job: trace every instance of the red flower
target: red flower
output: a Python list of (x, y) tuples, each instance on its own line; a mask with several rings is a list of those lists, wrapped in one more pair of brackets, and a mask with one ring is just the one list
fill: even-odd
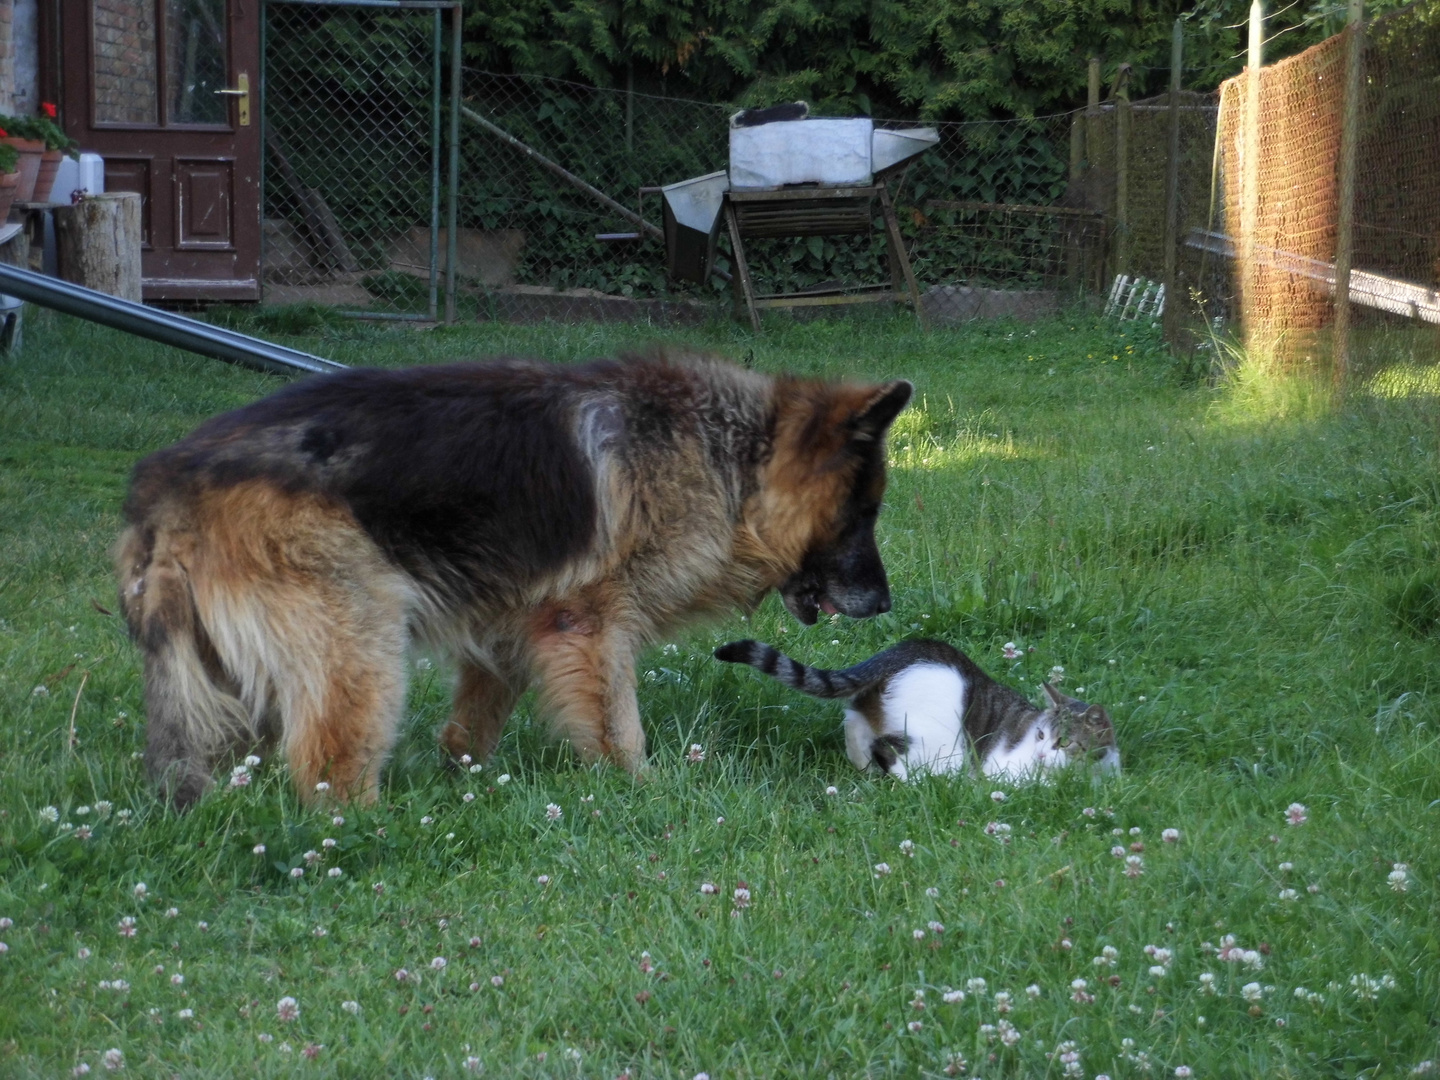
[(57, 115), (56, 107), (53, 103), (41, 102), (41, 109), (45, 116), (50, 119), (55, 119)]
[(8, 133), (4, 131), (4, 129), (0, 127), (0, 138), (8, 137)]

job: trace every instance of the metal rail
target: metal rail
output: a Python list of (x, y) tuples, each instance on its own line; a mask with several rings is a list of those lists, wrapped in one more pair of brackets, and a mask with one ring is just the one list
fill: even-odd
[(0, 263), (0, 293), (154, 341), (257, 370), (281, 374), (326, 373), (345, 369), (345, 365), (177, 314), (148, 307), (50, 277)]

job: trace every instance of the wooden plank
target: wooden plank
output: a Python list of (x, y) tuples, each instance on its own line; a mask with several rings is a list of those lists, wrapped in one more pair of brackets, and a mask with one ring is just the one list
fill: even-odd
[(882, 302), (909, 302), (910, 298), (907, 293), (887, 290), (883, 292), (857, 294), (831, 295), (792, 295), (788, 297), (773, 297), (755, 300), (756, 308), (810, 307), (815, 306), (839, 306), (848, 304)]
[(732, 244), (732, 251), (735, 262), (735, 272), (732, 277), (732, 286), (735, 296), (737, 309), (743, 304), (748, 313), (752, 328), (757, 334), (760, 330), (760, 323), (752, 280), (750, 275), (734, 206), (727, 195), (724, 201), (724, 212)]
[(879, 198), (885, 223), (887, 247), (893, 282), (897, 291), (903, 287), (908, 295), (908, 299), (922, 328), (927, 328), (918, 287), (899, 228), (898, 221), (887, 190), (882, 190)]
[[(1349, 300), (1354, 303), (1440, 325), (1440, 290), (1372, 272), (1351, 269)], [(1336, 265), (1278, 249), (1255, 246), (1255, 257), (1259, 264), (1293, 274), (1324, 286), (1326, 292), (1334, 294), (1336, 290)], [(1237, 257), (1235, 240), (1223, 234), (1194, 229), (1187, 235), (1186, 246), (1233, 259)]]
[(966, 200), (926, 200), (925, 210), (959, 210), (1030, 214), (1038, 216), (1050, 216), (1101, 219), (1105, 216), (1102, 212), (1088, 209), (1053, 206), (983, 202)]
[(883, 189), (880, 185), (855, 187), (803, 187), (766, 189), (730, 190), (727, 195), (734, 203), (763, 202), (829, 200), (851, 198), (872, 198)]

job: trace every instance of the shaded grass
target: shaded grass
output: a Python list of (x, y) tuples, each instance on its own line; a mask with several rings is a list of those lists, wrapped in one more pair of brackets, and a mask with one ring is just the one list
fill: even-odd
[[(717, 348), (769, 370), (914, 379), (920, 393), (891, 436), (892, 480), (880, 532), (896, 605), (885, 617), (799, 628), (777, 602), (646, 653), (640, 691), (654, 765), (646, 782), (576, 764), (521, 705), (495, 760), (475, 775), (439, 769), (431, 735), (446, 714), (446, 675), (423, 658), (415, 665), (410, 724), (387, 777), (385, 806), (332, 818), (299, 810), (276, 767), (176, 818), (152, 801), (133, 755), (143, 744), (137, 661), (114, 617), (107, 552), (132, 461), (280, 382), (46, 315), (32, 320), (25, 353), (0, 365), (0, 910), (15, 923), (0, 933), (0, 1073), (49, 1076), (116, 1047), (142, 1075), (464, 1075), (471, 1055), (492, 1075), (786, 1076), (939, 1075), (957, 1053), (975, 1076), (1062, 1076), (1058, 1044), (1075, 1041), (1085, 1075), (1167, 1075), (1399, 1076), (1437, 1053), (1437, 823), (1440, 789), (1435, 677), (1440, 485), (1436, 400), (1409, 374), (1342, 410), (1252, 378), (1222, 391), (1187, 385), (1148, 333), (1075, 316), (1029, 327), (984, 324), (926, 336), (901, 319), (777, 325), (761, 339), (724, 325), (675, 334), (625, 327), (368, 328), (301, 311), (227, 316), (346, 363), (406, 364), (504, 352), (577, 360), (652, 340)], [(838, 667), (920, 632), (959, 644), (992, 672), (1032, 692), (1054, 665), (1115, 717), (1127, 774), (1098, 786), (1079, 776), (990, 799), (991, 785), (933, 781), (901, 787), (857, 775), (845, 760), (836, 709), (709, 659), (714, 644), (741, 635), (773, 641), (807, 661)], [(1014, 995), (1015, 1045), (987, 1037), (999, 990)], [(1264, 956), (1258, 972), (1213, 957), (1223, 934)], [(1143, 844), (1143, 876), (1127, 878), (1112, 846)], [(1396, 983), (1367, 1001), (1349, 983), (1361, 973)], [(1167, 974), (1152, 977), (1146, 943), (1173, 950)], [(946, 1004), (941, 994), (977, 977), (988, 987)], [(1306, 825), (1287, 826), (1284, 809), (1296, 800), (1310, 808)], [(299, 999), (297, 1022), (276, 1019), (283, 995)], [(1091, 963), (1106, 944), (1120, 950), (1114, 969)], [(1407, 863), (1407, 892), (1388, 884), (1395, 862)], [(1006, 640), (1027, 650), (1018, 662), (1000, 659)], [(54, 805), (68, 833), (37, 815)], [(741, 881), (752, 903), (731, 916)], [(1259, 983), (1258, 1010), (1239, 990)], [(1095, 1001), (1071, 998), (1078, 977)]]

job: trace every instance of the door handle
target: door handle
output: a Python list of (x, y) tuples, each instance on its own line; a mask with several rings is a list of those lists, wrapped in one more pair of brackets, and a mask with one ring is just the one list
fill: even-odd
[(238, 126), (250, 126), (250, 90), (248, 73), (240, 72), (237, 77), (237, 86), (233, 88), (215, 89), (214, 94), (238, 97)]

